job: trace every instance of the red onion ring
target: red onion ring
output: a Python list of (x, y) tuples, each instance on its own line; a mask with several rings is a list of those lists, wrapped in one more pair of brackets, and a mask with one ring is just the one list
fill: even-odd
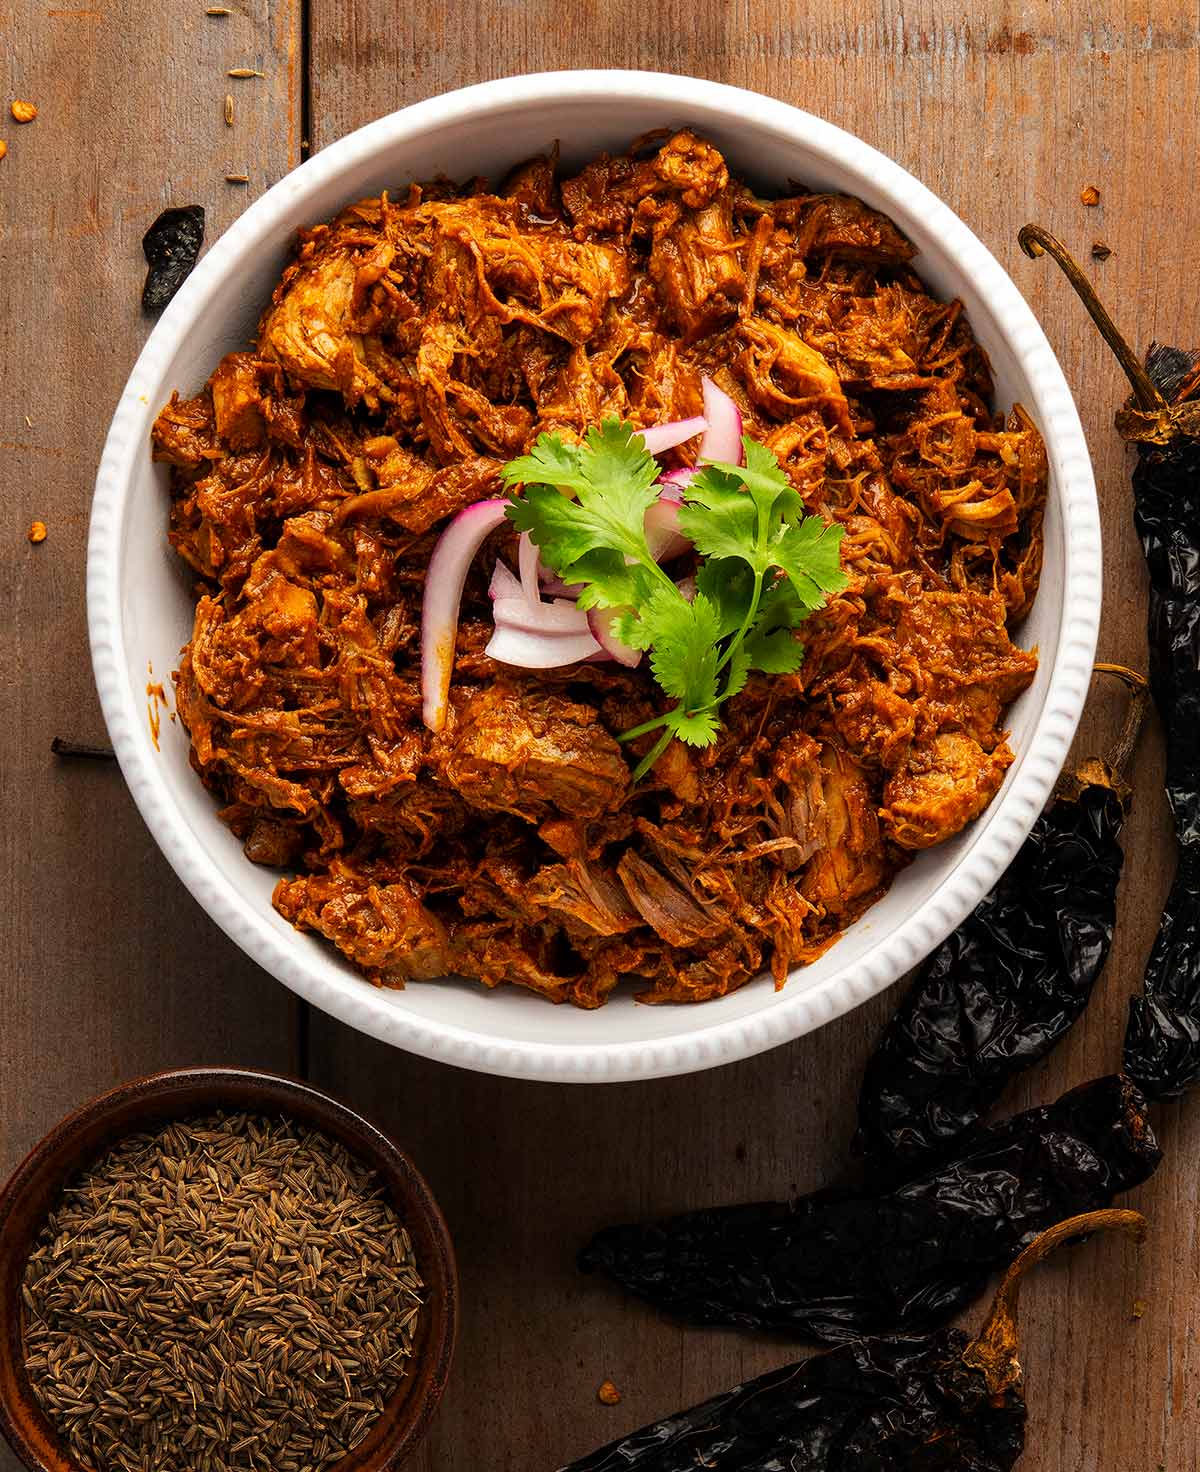
[(658, 455), (708, 430), (707, 420), (702, 416), (694, 416), (687, 419), (672, 422), (636, 431), (644, 440), (647, 451), (652, 455)]
[(682, 501), (685, 492), (698, 472), (695, 468), (682, 468), (667, 472), (660, 476), (658, 482), (664, 489), (659, 493), (664, 498), (677, 502)]
[(700, 448), (700, 457), (704, 460), (739, 465), (744, 464), (742, 439), (743, 425), (742, 415), (735, 402), (708, 377), (703, 377), (702, 383), (705, 417), (708, 424)]
[(589, 632), (588, 615), (569, 600), (555, 600), (532, 605), (523, 597), (506, 597), (495, 600), (493, 611), (496, 627), (506, 627), (521, 632), (548, 634), (577, 634)]
[(644, 528), (648, 547), (656, 562), (661, 562), (680, 555), (691, 548), (692, 544), (679, 530), (679, 502), (664, 491), (657, 502), (647, 509), (644, 519)]
[(540, 602), (538, 550), (529, 532), (525, 531), (520, 534), (518, 546), (518, 565), (520, 578), (525, 597), (532, 605)]
[(523, 589), (520, 581), (499, 557), (496, 562), (489, 588), (489, 595), (493, 601), (503, 598), (523, 597)]
[(568, 584), (564, 583), (555, 575), (543, 567), (540, 573), (542, 590), (547, 596), (554, 598), (566, 598), (576, 600), (585, 587), (583, 583)]
[(436, 542), (426, 573), (422, 605), (421, 664), (422, 720), (431, 731), (441, 731), (445, 725), (462, 593), (469, 567), (486, 536), (504, 521), (508, 500), (501, 497), (472, 503), (457, 514)]
[(484, 653), (498, 662), (529, 669), (556, 668), (586, 660), (601, 652), (599, 644), (586, 629), (582, 634), (553, 634), (528, 632), (507, 626), (498, 626)]
[(629, 668), (636, 667), (642, 660), (642, 651), (633, 649), (618, 638), (613, 631), (613, 625), (618, 617), (629, 610), (625, 608), (589, 609), (586, 617), (592, 635), (603, 652), (617, 662)]

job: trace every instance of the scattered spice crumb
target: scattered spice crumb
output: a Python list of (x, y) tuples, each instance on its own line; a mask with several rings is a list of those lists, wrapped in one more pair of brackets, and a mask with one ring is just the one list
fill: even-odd
[(38, 544), (46, 540), (48, 534), (46, 524), (40, 520), (34, 520), (31, 525), (28, 534), (28, 540), (34, 544)]
[(1143, 1318), (1146, 1312), (1147, 1304), (1145, 1300), (1141, 1299), (1135, 1299), (1131, 1306), (1131, 1318), (1135, 1320), (1139, 1320)]
[(27, 413), (24, 417), (24, 421), (27, 428), (31, 430), (35, 427), (30, 416)]
[(244, 174), (225, 174), (225, 182), (232, 184), (245, 185), (249, 183), (249, 177)]
[(606, 1405), (615, 1405), (620, 1403), (621, 1395), (614, 1383), (606, 1378), (600, 1385), (597, 1392), (598, 1401)]
[(10, 109), (13, 119), (18, 123), (22, 124), (31, 122), (37, 117), (38, 111), (37, 106), (31, 102), (17, 99), (11, 102)]
[(234, 123), (234, 102), (231, 94), (226, 94), (224, 101), (224, 120), (227, 126), (232, 127)]
[(1101, 261), (1107, 260), (1113, 253), (1111, 248), (1102, 240), (1098, 239), (1092, 242), (1091, 255), (1094, 259)]
[(3, 159), (8, 150), (8, 144), (2, 139), (0, 139), (0, 159)]
[(1094, 185), (1088, 185), (1081, 190), (1080, 197), (1081, 203), (1087, 207), (1096, 207), (1100, 202), (1100, 190)]
[(235, 79), (264, 78), (266, 73), (252, 68), (239, 67), (231, 69), (227, 72), (228, 76)]

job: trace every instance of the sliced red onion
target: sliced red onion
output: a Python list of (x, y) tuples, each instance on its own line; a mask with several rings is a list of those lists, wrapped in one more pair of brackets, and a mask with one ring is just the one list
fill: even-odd
[(694, 416), (687, 419), (667, 423), (638, 431), (645, 443), (646, 448), (651, 455), (658, 455), (700, 434), (707, 432), (708, 426), (706, 419), (702, 416)]
[(681, 501), (685, 492), (698, 472), (695, 468), (683, 468), (667, 472), (660, 476), (658, 484), (663, 487), (660, 496), (677, 502)]
[(589, 627), (587, 615), (568, 600), (556, 600), (531, 605), (523, 596), (498, 598), (492, 607), (496, 626), (511, 628), (522, 632), (556, 634), (575, 634), (586, 633)]
[(603, 652), (624, 666), (634, 668), (642, 661), (642, 651), (633, 649), (618, 638), (612, 629), (618, 617), (629, 610), (625, 608), (590, 609), (586, 616), (591, 633)]
[(501, 497), (473, 503), (458, 513), (436, 542), (426, 573), (422, 608), (421, 659), (422, 721), (431, 731), (440, 731), (445, 724), (462, 592), (469, 567), (485, 537), (504, 521), (508, 500)]
[(682, 597), (689, 603), (693, 601), (697, 592), (697, 584), (695, 576), (689, 575), (677, 581), (676, 585)]
[(518, 546), (519, 568), (520, 578), (525, 597), (532, 605), (540, 602), (538, 549), (527, 531), (520, 534)]
[(493, 601), (503, 598), (523, 598), (524, 594), (521, 582), (499, 557), (496, 562), (489, 588), (489, 594)]
[(644, 517), (644, 528), (648, 546), (652, 556), (659, 562), (678, 556), (689, 549), (692, 545), (679, 530), (679, 502), (663, 493), (658, 501), (647, 510)]
[(701, 459), (739, 465), (743, 463), (742, 431), (743, 427), (742, 415), (735, 402), (708, 377), (703, 377), (702, 384), (705, 417), (708, 424), (699, 451)]
[(585, 660), (602, 651), (597, 642), (587, 630), (581, 634), (553, 634), (528, 632), (507, 626), (498, 626), (484, 653), (496, 661), (518, 667), (534, 669), (557, 668)]
[(566, 584), (555, 576), (551, 576), (542, 580), (542, 590), (544, 594), (553, 598), (566, 598), (575, 601), (586, 585), (582, 583)]

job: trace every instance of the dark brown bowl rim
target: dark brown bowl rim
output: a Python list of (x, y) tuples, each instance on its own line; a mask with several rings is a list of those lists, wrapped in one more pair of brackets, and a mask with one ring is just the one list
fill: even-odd
[[(424, 1345), (414, 1363), (414, 1377), (423, 1390), (415, 1405), (411, 1394), (382, 1416), (374, 1433), (329, 1472), (393, 1472), (427, 1434), (448, 1378), (457, 1332), (459, 1294), (456, 1261), (449, 1232), (432, 1192), (412, 1161), (387, 1135), (346, 1105), (301, 1079), (263, 1070), (214, 1066), (169, 1069), (124, 1082), (84, 1103), (61, 1120), (28, 1152), (0, 1191), (0, 1299), (11, 1266), (3, 1256), (28, 1246), (28, 1235), (6, 1245), (7, 1231), (26, 1191), (50, 1170), (57, 1190), (81, 1163), (104, 1149), (104, 1143), (85, 1148), (79, 1160), (71, 1152), (80, 1139), (116, 1115), (131, 1114), (111, 1140), (152, 1120), (172, 1118), (171, 1101), (194, 1097), (177, 1112), (189, 1114), (232, 1105), (291, 1114), (338, 1138), (386, 1179), (408, 1227), (424, 1240), (418, 1261), (427, 1283), (438, 1283), (439, 1291), (428, 1298)], [(57, 1444), (58, 1438), (34, 1399), (19, 1355), (11, 1352), (19, 1340), (19, 1328), (10, 1314), (0, 1326), (0, 1432), (30, 1472), (60, 1472), (29, 1439), (30, 1426)], [(83, 1466), (63, 1450), (61, 1467)], [(53, 1166), (58, 1154), (69, 1156), (65, 1165)]]

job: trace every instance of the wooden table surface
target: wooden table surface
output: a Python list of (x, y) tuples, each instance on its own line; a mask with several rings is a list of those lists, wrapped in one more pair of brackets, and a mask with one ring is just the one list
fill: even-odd
[[(85, 640), (84, 545), (92, 481), (107, 420), (149, 324), (139, 312), (142, 231), (166, 204), (203, 202), (212, 239), (303, 156), (384, 112), (463, 83), (525, 71), (600, 64), (687, 72), (753, 88), (826, 116), (884, 150), (941, 194), (999, 257), (1040, 316), (1076, 393), (1099, 474), (1107, 577), (1101, 656), (1144, 666), (1144, 569), (1131, 527), (1126, 459), (1111, 424), (1124, 385), (1055, 269), (1020, 255), (1015, 232), (1029, 218), (1056, 230), (1083, 258), (1098, 237), (1113, 249), (1093, 273), (1132, 341), (1200, 341), (1200, 201), (1194, 183), (1200, 103), (1200, 13), (1194, 0), (1065, 0), (983, 4), (950, 0), (573, 0), (226, 0), (233, 14), (207, 17), (204, 1), (2, 0), (0, 14), (4, 157), (0, 164), (0, 547), (0, 846), (0, 1177), (71, 1106), (119, 1080), (166, 1066), (216, 1061), (302, 1072), (390, 1128), (431, 1179), (458, 1242), (465, 1314), (451, 1388), (413, 1472), (548, 1469), (615, 1435), (785, 1359), (786, 1346), (732, 1333), (682, 1330), (576, 1276), (573, 1250), (600, 1221), (813, 1188), (841, 1171), (861, 1062), (895, 1000), (887, 995), (799, 1042), (743, 1064), (673, 1081), (601, 1087), (517, 1083), (457, 1071), (397, 1053), (303, 1007), (234, 948), (182, 890), (147, 834), (112, 763), (56, 761), (51, 736), (104, 741)], [(1200, 1462), (1200, 1240), (1197, 1217), (1200, 1098), (1156, 1112), (1166, 1163), (1132, 1199), (1153, 1224), (1144, 1249), (1104, 1240), (1045, 1269), (1025, 1297), (1025, 1358), (1031, 1385), (1030, 1472), (1188, 1472)], [(1019, 1108), (1118, 1066), (1128, 993), (1137, 986), (1174, 856), (1161, 789), (1161, 740), (1153, 729), (1141, 748), (1117, 943), (1086, 1020), (1005, 1102)], [(1118, 710), (1097, 694), (1080, 733), (1089, 751), (1113, 733)], [(39, 118), (22, 128), (6, 116), (9, 97), (34, 99)], [(621, 1388), (620, 1406), (599, 1405), (595, 1389), (608, 1376)], [(40, 547), (25, 538), (34, 517), (50, 528)], [(1085, 210), (1079, 190), (1094, 182), (1102, 203)], [(235, 67), (255, 67), (263, 78), (229, 80)]]

